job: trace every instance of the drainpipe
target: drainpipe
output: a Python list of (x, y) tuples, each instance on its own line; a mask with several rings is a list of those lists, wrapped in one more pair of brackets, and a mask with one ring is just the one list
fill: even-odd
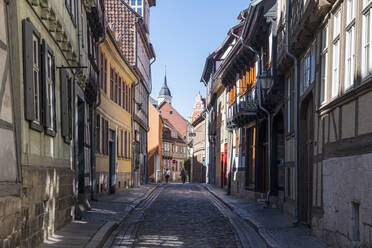
[(271, 126), (271, 121), (272, 117), (270, 112), (262, 106), (262, 102), (261, 85), (259, 84), (262, 84), (258, 81), (256, 85), (257, 85), (258, 95), (258, 99), (259, 107), (262, 111), (266, 113), (268, 120), (268, 163), (268, 178), (269, 176), (268, 185), (268, 191), (266, 197), (266, 201), (267, 207), (269, 207), (270, 199), (269, 199), (271, 192), (271, 145), (272, 141), (271, 143), (272, 136), (271, 138), (272, 133)]
[(285, 35), (286, 41), (285, 46), (287, 55), (294, 61), (294, 85), (295, 97), (294, 114), (295, 126), (294, 124), (295, 144), (295, 157), (296, 179), (296, 200), (295, 217), (298, 223), (299, 220), (298, 215), (298, 210), (299, 202), (298, 198), (299, 192), (299, 185), (298, 187), (299, 180), (299, 176), (298, 172), (299, 166), (299, 146), (298, 125), (298, 87), (297, 83), (298, 71), (298, 61), (297, 57), (290, 52), (289, 45), (289, 17), (290, 1), (286, 0), (286, 30)]

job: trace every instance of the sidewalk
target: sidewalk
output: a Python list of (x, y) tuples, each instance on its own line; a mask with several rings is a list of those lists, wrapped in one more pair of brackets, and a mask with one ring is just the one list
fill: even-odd
[(91, 206), (91, 210), (87, 210), (82, 213), (82, 220), (72, 222), (56, 232), (54, 236), (47, 239), (41, 246), (41, 248), (64, 248), (91, 247), (93, 248), (102, 246), (105, 241), (112, 232), (134, 208), (142, 202), (158, 185), (156, 184), (148, 184), (137, 188), (133, 188), (111, 195), (107, 195), (99, 197), (98, 201), (94, 201), (90, 202)]
[(294, 226), (293, 221), (286, 216), (278, 209), (272, 209), (264, 208), (259, 204), (255, 202), (251, 202), (246, 199), (234, 196), (226, 195), (226, 193), (223, 189), (217, 188), (208, 184), (204, 184), (203, 186), (224, 203), (238, 215), (249, 223), (265, 241), (268, 247), (275, 248), (279, 247), (294, 248), (323, 248), (328, 247), (321, 243), (314, 238), (310, 236), (310, 229), (303, 226)]

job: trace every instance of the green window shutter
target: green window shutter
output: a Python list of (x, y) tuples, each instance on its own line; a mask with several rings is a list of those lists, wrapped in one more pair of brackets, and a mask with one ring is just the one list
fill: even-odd
[(70, 135), (69, 128), (70, 130), (69, 117), (69, 106), (68, 77), (67, 70), (63, 68), (61, 68), (60, 73), (60, 79), (61, 89), (60, 87), (61, 93), (61, 121), (62, 135), (65, 139), (65, 141), (69, 140), (70, 139)]
[(34, 84), (33, 65), (33, 34), (40, 40), (40, 35), (30, 21), (26, 19), (22, 20), (23, 36), (23, 59), (24, 81), (24, 87), (25, 107), (24, 105), (25, 111), (25, 116), (26, 120), (33, 121), (36, 119), (35, 106)]

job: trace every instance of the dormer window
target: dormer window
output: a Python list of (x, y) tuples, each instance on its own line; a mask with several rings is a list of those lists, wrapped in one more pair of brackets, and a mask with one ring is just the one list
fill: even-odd
[(142, 0), (130, 0), (130, 4), (133, 9), (134, 10), (139, 14), (143, 16), (143, 5)]

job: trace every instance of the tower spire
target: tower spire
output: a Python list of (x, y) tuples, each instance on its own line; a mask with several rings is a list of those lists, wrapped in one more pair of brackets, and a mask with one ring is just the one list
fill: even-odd
[(167, 70), (166, 69), (167, 69), (165, 64), (165, 72), (164, 84), (167, 85)]

